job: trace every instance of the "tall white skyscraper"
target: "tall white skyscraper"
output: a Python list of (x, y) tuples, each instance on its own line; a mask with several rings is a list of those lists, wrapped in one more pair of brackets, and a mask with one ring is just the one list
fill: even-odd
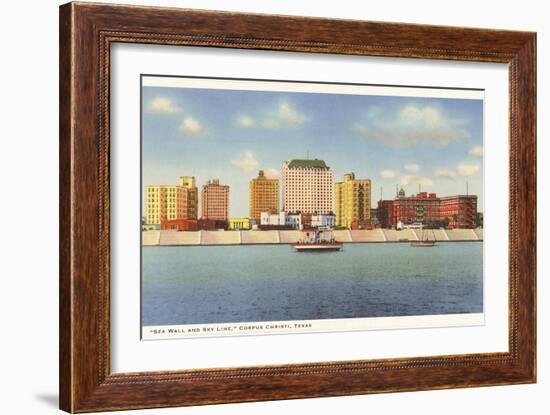
[(312, 160), (294, 159), (289, 162), (285, 161), (282, 167), (283, 195), (283, 210), (286, 212), (293, 212), (327, 214), (333, 212), (333, 200), (334, 178), (333, 173), (323, 160), (314, 159)]

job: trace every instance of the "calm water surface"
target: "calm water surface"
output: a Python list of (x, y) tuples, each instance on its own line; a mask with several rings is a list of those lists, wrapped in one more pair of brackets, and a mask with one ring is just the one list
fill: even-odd
[(478, 242), (440, 243), (434, 248), (413, 248), (408, 243), (346, 244), (342, 251), (329, 253), (296, 253), (287, 245), (234, 246), (146, 247), (142, 249), (142, 324), (147, 325), (162, 325), (319, 319), (464, 313), (483, 312), (482, 274), (483, 270), (483, 244)]

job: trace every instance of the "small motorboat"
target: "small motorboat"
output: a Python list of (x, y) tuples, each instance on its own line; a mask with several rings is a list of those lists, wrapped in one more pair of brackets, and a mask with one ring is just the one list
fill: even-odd
[(340, 251), (344, 247), (342, 243), (337, 241), (332, 235), (332, 231), (329, 229), (325, 229), (319, 228), (311, 233), (307, 232), (305, 238), (290, 245), (298, 252), (327, 252)]

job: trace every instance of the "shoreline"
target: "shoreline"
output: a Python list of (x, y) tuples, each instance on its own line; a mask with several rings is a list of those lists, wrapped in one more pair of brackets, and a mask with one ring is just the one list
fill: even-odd
[[(283, 245), (290, 245), (290, 243), (243, 243), (239, 244), (223, 243), (218, 244), (179, 244), (145, 245), (140, 245), (144, 248), (155, 247), (171, 247), (186, 246), (190, 247), (197, 246), (209, 247), (216, 246), (260, 246)], [(341, 242), (345, 245), (374, 244), (408, 244), (414, 241), (375, 241), (363, 242)], [(481, 243), (484, 241), (482, 240), (454, 240), (450, 241), (436, 241), (436, 243), (457, 243), (455, 242)]]
[[(141, 231), (141, 247), (162, 246), (225, 246), (248, 245), (288, 245), (298, 241), (305, 236), (305, 232), (299, 231), (274, 230), (268, 231), (186, 231), (164, 230)], [(371, 243), (375, 244), (388, 243), (409, 243), (421, 240), (422, 235), (419, 229), (407, 229), (399, 231), (391, 229), (376, 229), (372, 230), (337, 230), (333, 231), (335, 239), (344, 244), (366, 244)], [(483, 229), (458, 229), (448, 230), (439, 229), (430, 231), (428, 238), (438, 243), (467, 242), (483, 242)]]

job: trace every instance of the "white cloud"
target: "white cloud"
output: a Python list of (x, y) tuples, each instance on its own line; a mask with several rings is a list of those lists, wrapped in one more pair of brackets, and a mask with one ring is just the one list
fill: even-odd
[(302, 114), (297, 111), (290, 103), (285, 101), (278, 106), (277, 110), (269, 114), (266, 118), (263, 123), (264, 127), (270, 129), (293, 128), (297, 127), (301, 125), (306, 122), (307, 118)]
[(405, 170), (409, 171), (410, 172), (419, 172), (420, 170), (420, 165), (410, 163), (412, 164), (407, 164), (404, 166)]
[(389, 169), (385, 169), (385, 170), (380, 171), (380, 175), (384, 178), (393, 178), (397, 176), (398, 175), (398, 171), (393, 170)]
[(275, 108), (260, 114), (254, 117), (250, 115), (246, 114), (239, 117), (236, 122), (237, 126), (244, 128), (259, 128), (276, 130), (277, 129), (296, 128), (302, 125), (308, 120), (306, 116), (298, 111), (289, 101), (284, 101)]
[(248, 115), (242, 115), (242, 116), (238, 118), (237, 123), (238, 126), (245, 128), (251, 128), (255, 126), (256, 124), (254, 118)]
[(269, 169), (264, 170), (264, 175), (269, 179), (275, 179), (279, 178), (280, 174), (280, 171), (276, 169), (272, 168), (267, 168)]
[(465, 121), (448, 115), (440, 108), (433, 106), (421, 106), (409, 104), (397, 110), (381, 112), (372, 107), (367, 109), (365, 119), (355, 124), (352, 129), (358, 135), (390, 145), (402, 145), (429, 144), (441, 146), (446, 146), (451, 143), (469, 138), (470, 134), (464, 127)]
[(148, 107), (151, 112), (167, 114), (173, 114), (181, 112), (182, 110), (181, 108), (172, 102), (169, 98), (163, 97), (157, 97), (149, 101)]
[(255, 159), (253, 153), (249, 151), (245, 152), (245, 153), (243, 158), (239, 160), (232, 160), (231, 163), (235, 166), (239, 168), (243, 171), (248, 173), (258, 169), (259, 165), (259, 162)]
[(480, 165), (470, 164), (459, 164), (454, 170), (448, 169), (439, 169), (435, 170), (434, 175), (441, 178), (452, 179), (458, 176), (462, 176), (466, 177), (476, 175), (480, 169)]
[(483, 157), (484, 153), (483, 147), (481, 146), (475, 146), (471, 148), (469, 152), (469, 155), (476, 157)]
[(433, 184), (433, 181), (429, 178), (427, 177), (413, 176), (404, 175), (406, 176), (402, 176), (402, 178), (401, 183), (405, 185), (410, 184), (431, 185)]
[(458, 166), (457, 167), (456, 171), (458, 175), (463, 176), (472, 176), (476, 174), (479, 170), (479, 166), (477, 165), (462, 164)]
[(178, 130), (183, 133), (193, 135), (197, 135), (206, 132), (206, 127), (197, 120), (191, 117), (185, 117), (179, 127)]
[(441, 169), (439, 169), (435, 171), (435, 176), (445, 178), (453, 178), (456, 176), (456, 172), (453, 170)]

